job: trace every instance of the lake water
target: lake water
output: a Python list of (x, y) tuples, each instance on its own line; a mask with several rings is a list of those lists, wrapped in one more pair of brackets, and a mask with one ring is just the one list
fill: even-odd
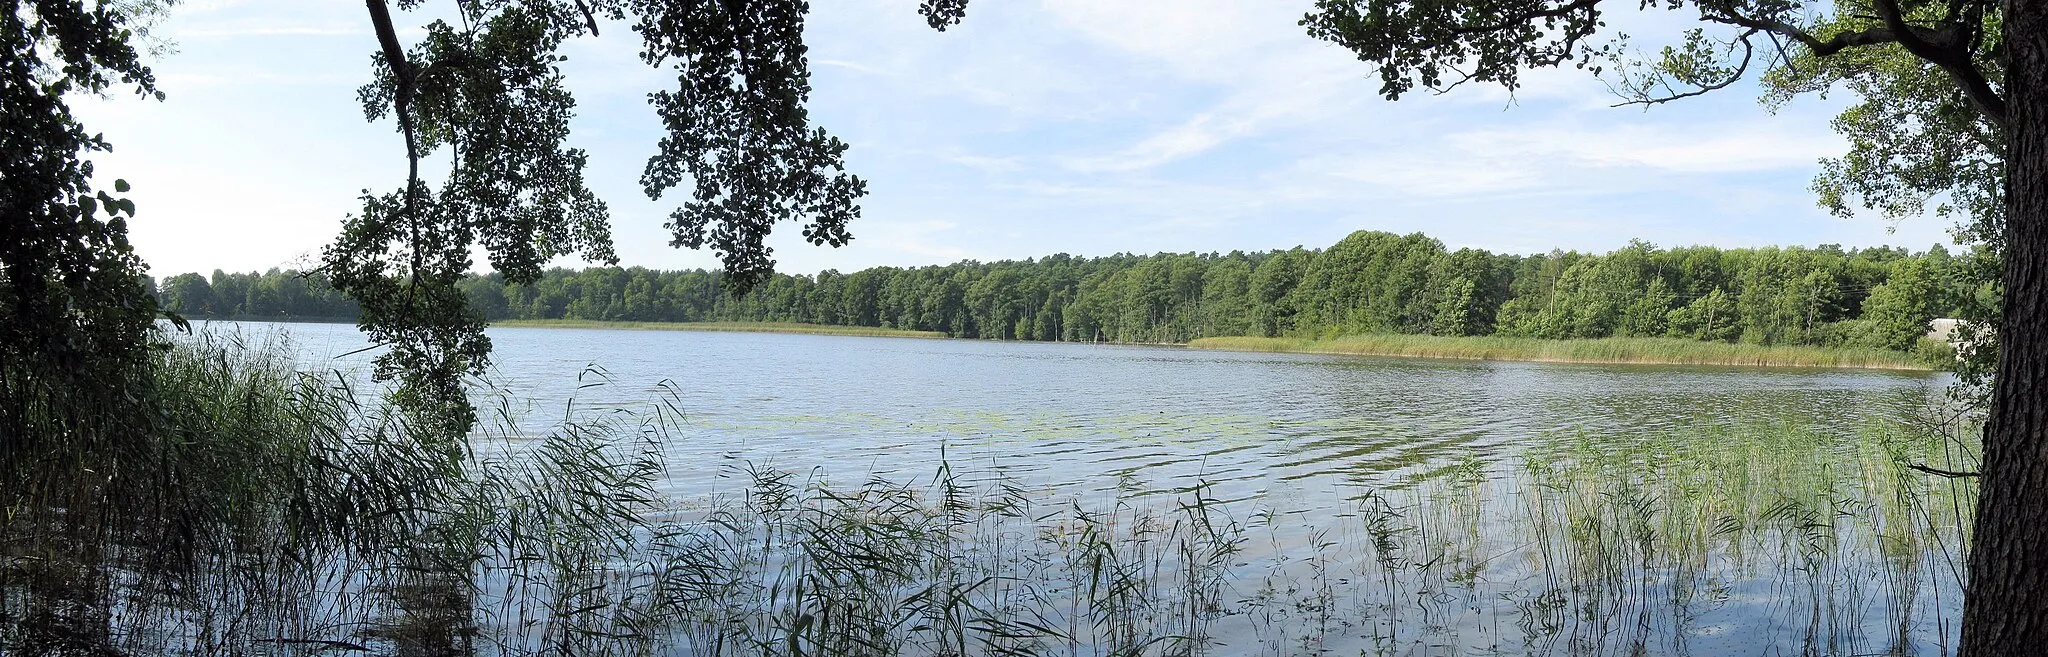
[[(688, 420), (684, 442), (671, 446), (678, 494), (716, 493), (717, 481), (691, 475), (686, 465), (740, 459), (841, 476), (924, 476), (937, 465), (941, 447), (959, 464), (994, 464), (1038, 486), (1073, 492), (1108, 490), (1125, 474), (1165, 486), (1199, 477), (1214, 482), (1232, 499), (1387, 484), (1454, 458), (1502, 462), (1533, 443), (1583, 434), (1613, 437), (1762, 424), (1791, 424), (1828, 432), (1851, 431), (1919, 407), (1946, 384), (1945, 376), (1880, 371), (1588, 365), (1408, 359), (1203, 351), (1178, 348), (719, 332), (493, 328), (495, 385), (508, 393), (528, 430), (541, 430), (557, 419), (565, 401), (595, 409), (653, 403), (673, 395)], [(366, 367), (365, 342), (352, 326), (335, 324), (238, 324), (251, 334), (282, 329), (312, 362), (349, 371)]]
[[(1411, 537), (1443, 532), (1429, 523), (1468, 527), (1470, 536), (1431, 548), (1470, 571), (1461, 576), (1430, 575), (1435, 559), (1372, 560), (1363, 547), (1335, 563), (1347, 582), (1379, 574), (1385, 590), (1348, 597), (1351, 620), (1308, 641), (1297, 630), (1267, 630), (1220, 653), (1329, 652), (1395, 654), (1947, 654), (1956, 618), (1953, 529), (1914, 534), (1913, 551), (1883, 550), (1899, 521), (1884, 521), (1883, 479), (1856, 437), (1925, 407), (1947, 384), (1946, 376), (1875, 371), (1537, 364), (1216, 352), (1171, 348), (712, 332), (493, 328), (495, 375), (520, 432), (544, 432), (571, 405), (583, 409), (633, 408), (671, 398), (687, 419), (667, 446), (666, 492), (682, 500), (732, 492), (734, 464), (768, 465), (851, 486), (870, 478), (929, 480), (942, 459), (974, 478), (1000, 472), (1046, 500), (1176, 499), (1198, 483), (1241, 516), (1299, 517), (1324, 529), (1272, 525), (1240, 555), (1239, 575), (1256, 583), (1261, 563), (1282, 563), (1283, 581), (1306, 582), (1299, 569), (1319, 533), (1360, 515), (1360, 499), (1377, 499), (1399, 510)], [(1720, 470), (1773, 467), (1772, 459), (1820, 459), (1809, 471), (1828, 473), (1809, 496), (1778, 480), (1754, 492), (1754, 518), (1732, 510), (1688, 525), (1667, 520), (1679, 511), (1746, 505), (1742, 499), (1688, 505), (1677, 499), (1697, 492), (1631, 479), (1728, 457), (1716, 447), (1761, 431), (1795, 436), (1791, 454), (1732, 460), (1687, 476), (1706, 489), (1729, 485)], [(1607, 531), (1628, 519), (1616, 507), (1634, 495), (1670, 511), (1641, 531), (1684, 546), (1641, 549), (1632, 570), (1581, 581), (1556, 574)], [(362, 338), (346, 325), (215, 325), (214, 329), (289, 333), (309, 366), (355, 371), (368, 362)], [(1781, 499), (1833, 505), (1835, 498), (1866, 504), (1826, 510), (1804, 525), (1788, 524)], [(1826, 549), (1804, 549), (1796, 530), (1826, 524)], [(1620, 470), (1532, 470), (1551, 460)], [(1620, 597), (1597, 590), (1618, 582), (1641, 589)], [(1241, 600), (1265, 599), (1268, 624), (1278, 603), (1244, 591)], [(1258, 630), (1254, 613), (1234, 621)], [(1545, 539), (1545, 526), (1569, 536)]]

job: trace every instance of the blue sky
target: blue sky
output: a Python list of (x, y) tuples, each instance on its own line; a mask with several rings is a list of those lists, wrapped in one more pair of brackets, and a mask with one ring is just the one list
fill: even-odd
[[(1376, 73), (1341, 49), (1308, 39), (1296, 23), (1309, 3), (1292, 0), (978, 0), (963, 25), (941, 34), (925, 27), (913, 0), (836, 0), (815, 3), (807, 35), (813, 59), (812, 121), (851, 143), (848, 166), (870, 184), (853, 243), (839, 249), (806, 246), (788, 223), (773, 241), (780, 270), (795, 272), (1071, 254), (1321, 247), (1359, 229), (1428, 233), (1451, 246), (1526, 253), (1561, 248), (1606, 252), (1638, 237), (1660, 245), (1895, 244), (1921, 249), (1946, 240), (1946, 222), (1930, 217), (1891, 226), (1874, 216), (1839, 220), (1815, 208), (1808, 186), (1820, 159), (1845, 149), (1827, 123), (1845, 100), (1802, 99), (1773, 116), (1743, 87), (1650, 110), (1608, 107), (1617, 100), (1598, 79), (1577, 70), (1533, 72), (1517, 94), (1477, 86), (1390, 102), (1378, 98)], [(102, 178), (123, 177), (135, 185), (134, 243), (156, 274), (306, 265), (356, 206), (360, 189), (395, 189), (405, 175), (401, 144), (391, 125), (365, 123), (354, 90), (369, 78), (374, 41), (361, 3), (350, 0), (188, 0), (157, 30), (178, 48), (155, 64), (167, 102), (81, 99), (77, 113), (117, 149), (96, 159)], [(636, 179), (660, 132), (643, 96), (673, 79), (638, 62), (633, 35), (618, 26), (570, 46), (567, 72), (580, 104), (573, 142), (591, 153), (588, 181), (610, 206), (621, 264), (665, 268), (712, 266), (711, 254), (670, 248), (662, 223), (672, 205), (646, 200)], [(1612, 20), (1648, 46), (1689, 26), (1684, 15), (1657, 11)]]

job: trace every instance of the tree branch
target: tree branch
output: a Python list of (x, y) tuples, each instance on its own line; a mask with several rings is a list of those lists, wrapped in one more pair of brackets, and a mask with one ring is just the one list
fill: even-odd
[(1981, 476), (1980, 472), (1956, 471), (1952, 471), (1940, 469), (1918, 464), (1907, 464), (1908, 468), (1914, 470), (1947, 478), (1972, 478)]
[(1809, 48), (1817, 56), (1830, 56), (1850, 47), (1897, 42), (1897, 39), (1890, 28), (1876, 28), (1838, 33), (1827, 41), (1823, 41), (1797, 26), (1776, 19), (1745, 16), (1731, 12), (1706, 16), (1707, 20), (1753, 29), (1790, 38)]
[(410, 106), (415, 89), (416, 80), (414, 68), (406, 58), (403, 48), (397, 37), (386, 0), (365, 0), (383, 53), (395, 79), (393, 104), (404, 138), (407, 151), (408, 167), (404, 212), (411, 240), (408, 245), (412, 262), (412, 270), (408, 279), (408, 308), (410, 308), (410, 293), (419, 283), (419, 272), (424, 265), (420, 251), (420, 239), (416, 200), (420, 193), (419, 165), (420, 157), (417, 138)]
[(394, 107), (407, 143), (408, 157), (413, 163), (413, 171), (409, 179), (412, 183), (417, 181), (417, 147), (411, 115), (409, 109), (415, 82), (412, 68), (396, 35), (386, 0), (365, 0), (369, 11), (382, 51), (396, 81), (394, 96)]
[(1570, 3), (1549, 8), (1533, 10), (1505, 18), (1496, 23), (1476, 26), (1465, 26), (1453, 28), (1449, 32), (1454, 36), (1463, 36), (1498, 32), (1519, 26), (1540, 18), (1560, 18), (1576, 11), (1592, 9), (1603, 0), (1575, 0)]
[(1966, 96), (1977, 110), (2002, 129), (2008, 128), (2008, 113), (2005, 100), (2000, 97), (1971, 59), (1968, 34), (1957, 24), (1950, 24), (1936, 31), (1907, 24), (1896, 0), (1875, 0), (1874, 4), (1882, 20), (1898, 37), (1898, 43), (1909, 52), (1943, 69), (1961, 86)]
[[(1668, 96), (1652, 98), (1647, 97), (1616, 104), (1610, 107), (1621, 107), (1631, 105), (1641, 105), (1648, 106), (1706, 94), (1729, 86), (1743, 78), (1753, 59), (1754, 47), (1749, 38), (1762, 30), (1754, 28), (1738, 37), (1744, 48), (1744, 55), (1741, 61), (1725, 79), (1684, 92), (1674, 93)], [(1646, 80), (1643, 86), (1646, 93), (1652, 83)], [(1664, 88), (1671, 89), (1667, 83)]]
[(1896, 0), (1873, 0), (1883, 26), (1839, 33), (1825, 41), (1796, 26), (1774, 18), (1746, 16), (1725, 8), (1706, 16), (1707, 20), (1760, 30), (1789, 37), (1808, 47), (1817, 56), (1830, 56), (1852, 47), (1897, 43), (1910, 53), (1943, 69), (1958, 83), (1973, 106), (1990, 121), (2002, 129), (2007, 125), (2006, 103), (1972, 61), (1970, 34), (1963, 23), (1950, 23), (1938, 29), (1907, 24)]
[(576, 0), (576, 4), (578, 8), (582, 13), (593, 36), (600, 36), (599, 29), (592, 12), (583, 0)]

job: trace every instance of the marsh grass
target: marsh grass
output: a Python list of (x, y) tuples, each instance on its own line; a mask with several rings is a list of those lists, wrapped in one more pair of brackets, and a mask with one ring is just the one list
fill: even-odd
[(1187, 346), (1200, 349), (1453, 359), (1612, 364), (1704, 365), (1935, 370), (1938, 357), (1872, 349), (1845, 349), (1792, 345), (1750, 345), (1668, 338), (1613, 338), (1558, 340), (1493, 336), (1357, 335), (1326, 339), (1243, 337), (1216, 337), (1195, 339)]
[(492, 322), (492, 326), (518, 328), (579, 328), (633, 330), (661, 330), (782, 333), (882, 337), (947, 338), (943, 332), (873, 327), (828, 325), (788, 322), (657, 322), (609, 321), (557, 319), (553, 320), (501, 320)]
[(1585, 436), (1558, 439), (1506, 465), (1465, 458), (1398, 485), (1358, 490), (1348, 510), (1245, 508), (1216, 501), (1200, 483), (1178, 495), (1139, 495), (1146, 486), (1128, 481), (1094, 507), (1079, 500), (1054, 503), (996, 472), (971, 480), (945, 466), (922, 484), (872, 479), (844, 488), (823, 477), (737, 464), (730, 474), (745, 489), (665, 531), (654, 552), (674, 654), (1003, 655), (1412, 654), (1709, 655), (1757, 651), (1825, 655), (1949, 655), (1961, 590), (1960, 557), (1968, 522), (1968, 483), (1931, 478), (1903, 466), (1941, 461), (1949, 439), (1889, 425), (1842, 436), (1790, 427), (1748, 427), (1611, 440)]
[[(900, 481), (748, 463), (667, 464), (661, 446), (685, 437), (678, 394), (628, 408), (565, 404), (558, 423), (536, 431), (503, 395), (467, 446), (421, 444), (338, 374), (299, 372), (285, 347), (203, 336), (164, 352), (149, 418), (159, 430), (105, 454), (81, 447), (37, 460), (15, 459), (0, 541), (0, 651), (8, 654), (783, 655), (1229, 655), (1370, 654), (1717, 655), (1731, 652), (1824, 655), (1949, 655), (1974, 492), (1969, 481), (1932, 478), (1906, 465), (1972, 469), (1967, 417), (1830, 434), (1791, 426), (1748, 426), (1627, 436), (1558, 436), (1535, 442), (1505, 461), (1463, 456), (1422, 464), (1352, 493), (1344, 508), (1291, 508), (1283, 498), (1223, 503), (1201, 480), (1161, 487), (1132, 477), (1089, 498), (1060, 498), (993, 469), (957, 470), (941, 450), (929, 476)], [(659, 493), (668, 467), (717, 467), (733, 484), (727, 496), (683, 501)], [(589, 369), (585, 386), (609, 385), (602, 369)]]

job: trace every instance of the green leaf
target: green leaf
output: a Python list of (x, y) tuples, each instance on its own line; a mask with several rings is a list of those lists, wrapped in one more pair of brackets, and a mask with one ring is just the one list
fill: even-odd
[(114, 183), (114, 187), (117, 193), (126, 193), (130, 191), (130, 185), (123, 179), (116, 179)]
[(81, 197), (79, 201), (79, 207), (83, 210), (83, 214), (89, 217), (97, 212), (98, 208), (98, 204), (96, 200), (90, 197)]

